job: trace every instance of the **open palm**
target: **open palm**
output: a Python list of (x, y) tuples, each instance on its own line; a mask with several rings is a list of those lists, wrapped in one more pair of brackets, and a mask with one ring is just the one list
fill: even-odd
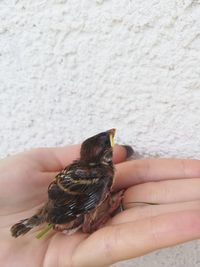
[[(32, 216), (47, 199), (47, 187), (57, 173), (79, 156), (79, 145), (60, 148), (41, 148), (19, 154), (0, 161), (0, 265), (6, 267), (31, 266), (42, 267), (82, 267), (107, 266), (118, 261), (139, 256), (154, 250), (198, 238), (200, 234), (200, 213), (199, 202), (200, 164), (199, 160), (182, 160), (152, 159), (146, 160), (126, 161), (126, 150), (120, 146), (115, 146), (114, 153), (114, 161), (116, 165), (115, 190), (125, 188), (124, 203), (125, 210), (111, 219), (106, 226), (90, 235), (79, 232), (69, 236), (62, 233), (57, 233), (53, 231), (45, 237), (39, 240), (35, 238), (37, 227), (27, 234), (16, 239), (12, 237), (9, 230), (12, 225), (20, 220)], [(142, 205), (135, 207), (132, 202), (136, 201), (155, 202), (161, 205), (150, 206)]]

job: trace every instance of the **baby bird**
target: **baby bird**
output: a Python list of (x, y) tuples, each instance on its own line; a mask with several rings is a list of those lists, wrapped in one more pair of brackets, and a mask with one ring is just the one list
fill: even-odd
[(12, 236), (17, 237), (25, 234), (33, 228), (46, 222), (50, 228), (61, 231), (65, 230), (70, 231), (70, 230), (75, 231), (81, 228), (83, 232), (91, 233), (97, 229), (108, 220), (111, 215), (119, 207), (123, 192), (120, 192), (115, 195), (111, 193), (111, 187), (113, 183), (114, 173), (114, 168), (112, 160), (114, 141), (115, 129), (110, 129), (110, 130), (103, 132), (89, 138), (82, 143), (80, 154), (80, 159), (75, 161), (60, 172), (50, 184), (48, 188), (48, 200), (40, 210), (36, 214), (29, 218), (22, 220), (11, 227), (11, 232)]

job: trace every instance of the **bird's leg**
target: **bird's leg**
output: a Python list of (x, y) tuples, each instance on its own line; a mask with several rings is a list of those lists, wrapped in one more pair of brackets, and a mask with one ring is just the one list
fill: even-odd
[(100, 228), (109, 220), (120, 207), (121, 202), (123, 197), (124, 190), (119, 191), (121, 192), (114, 193), (110, 193), (102, 203), (96, 208), (89, 213), (84, 216), (84, 222), (82, 227), (82, 231), (86, 233), (91, 233)]

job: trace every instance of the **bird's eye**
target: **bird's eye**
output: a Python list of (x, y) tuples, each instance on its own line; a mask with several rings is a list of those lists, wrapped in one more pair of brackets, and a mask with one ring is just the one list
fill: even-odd
[(105, 144), (107, 146), (111, 145), (110, 144), (110, 140), (106, 139)]
[(109, 146), (110, 145), (110, 141), (107, 135), (102, 135), (104, 136), (101, 136), (100, 140), (101, 144), (106, 145), (104, 146)]

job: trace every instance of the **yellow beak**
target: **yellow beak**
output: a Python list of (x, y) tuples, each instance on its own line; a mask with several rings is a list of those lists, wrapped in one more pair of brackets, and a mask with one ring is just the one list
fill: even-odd
[(112, 128), (114, 129), (109, 130), (109, 134), (111, 147), (114, 147), (114, 138), (116, 130), (117, 129)]

